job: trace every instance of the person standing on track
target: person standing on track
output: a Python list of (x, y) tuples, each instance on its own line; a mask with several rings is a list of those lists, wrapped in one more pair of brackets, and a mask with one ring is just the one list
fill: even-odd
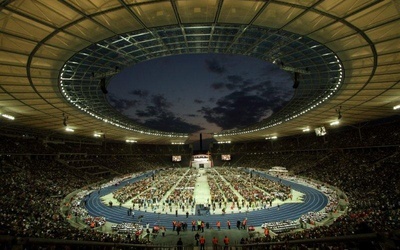
[(214, 236), (212, 240), (213, 249), (216, 250), (218, 249), (218, 238), (217, 238)]
[(226, 235), (223, 240), (224, 244), (224, 249), (227, 250), (228, 250), (229, 246), (230, 239), (229, 241), (229, 239)]
[(200, 237), (199, 243), (200, 241), (200, 250), (205, 250), (205, 243), (206, 241), (203, 235)]
[(183, 242), (181, 238), (179, 238), (177, 242), (177, 250), (182, 250), (183, 248)]

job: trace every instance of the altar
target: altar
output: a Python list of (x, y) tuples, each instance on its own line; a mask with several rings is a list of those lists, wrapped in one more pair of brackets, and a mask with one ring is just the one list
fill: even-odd
[(194, 155), (192, 158), (191, 165), (192, 167), (198, 169), (202, 169), (211, 168), (212, 166), (212, 162), (210, 159), (209, 155), (205, 154), (197, 154), (199, 155)]

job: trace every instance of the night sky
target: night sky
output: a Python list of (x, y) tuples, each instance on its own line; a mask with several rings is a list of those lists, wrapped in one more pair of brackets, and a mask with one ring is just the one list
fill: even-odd
[(230, 129), (242, 128), (261, 121), (280, 109), (291, 99), (294, 93), (292, 74), (279, 69), (276, 65), (254, 58), (236, 55), (208, 54), (186, 54), (153, 59), (128, 67), (113, 77), (107, 88), (109, 92), (108, 100), (112, 106), (133, 120), (150, 128), (164, 131), (190, 133), (192, 140), (198, 140), (200, 132), (204, 139), (210, 137), (210, 133), (214, 133)]

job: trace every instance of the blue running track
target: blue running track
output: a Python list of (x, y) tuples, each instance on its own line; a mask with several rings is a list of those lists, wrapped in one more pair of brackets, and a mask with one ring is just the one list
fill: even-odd
[(185, 215), (179, 215), (176, 217), (174, 213), (162, 214), (150, 212), (146, 212), (142, 210), (134, 210), (135, 214), (134, 218), (127, 216), (127, 207), (119, 207), (117, 203), (112, 207), (107, 206), (101, 202), (100, 197), (110, 193), (120, 188), (129, 183), (135, 182), (150, 176), (151, 172), (122, 182), (117, 186), (110, 186), (102, 189), (99, 194), (95, 190), (87, 199), (86, 208), (89, 214), (96, 217), (101, 216), (105, 217), (108, 222), (116, 223), (131, 222), (136, 222), (139, 216), (143, 217), (141, 223), (144, 224), (148, 223), (151, 225), (163, 225), (168, 229), (172, 229), (172, 220), (187, 222), (190, 231), (192, 220), (202, 220), (214, 227), (217, 221), (221, 221), (221, 228), (227, 228), (226, 223), (227, 219), (231, 221), (232, 228), (236, 228), (236, 220), (242, 221), (245, 218), (249, 219), (247, 225), (258, 227), (267, 222), (274, 222), (286, 220), (296, 220), (302, 215), (312, 211), (315, 212), (322, 210), (328, 203), (328, 198), (320, 191), (316, 189), (293, 182), (275, 177), (263, 173), (253, 172), (257, 174), (274, 181), (282, 181), (283, 184), (288, 185), (293, 189), (304, 194), (302, 203), (289, 203), (280, 205), (280, 209), (274, 207), (267, 209), (261, 209), (253, 211), (238, 213), (231, 214), (227, 213), (224, 215), (220, 214), (200, 215), (189, 215), (188, 219)]

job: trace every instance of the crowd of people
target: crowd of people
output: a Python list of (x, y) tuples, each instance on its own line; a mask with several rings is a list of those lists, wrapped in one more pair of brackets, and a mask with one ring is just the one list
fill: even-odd
[[(230, 170), (211, 174), (216, 181), (209, 183), (215, 201), (228, 199), (229, 191), (233, 201), (250, 201), (245, 192), (239, 193), (239, 189), (228, 191), (221, 178), (246, 188), (245, 178), (239, 182), (229, 180), (231, 169), (239, 167), (246, 168), (253, 167), (266, 168), (276, 166), (286, 167), (292, 175), (298, 175), (337, 187), (346, 194), (348, 209), (338, 218), (330, 224), (278, 235), (270, 240), (279, 241), (298, 239), (310, 239), (331, 236), (351, 235), (368, 232), (376, 232), (389, 237), (400, 228), (400, 189), (399, 182), (400, 172), (396, 170), (400, 162), (399, 148), (400, 140), (399, 122), (378, 124), (359, 131), (350, 129), (328, 134), (326, 138), (307, 136), (300, 138), (286, 138), (272, 143), (260, 142), (243, 143), (215, 147), (211, 153), (217, 156), (221, 153), (233, 153)], [(99, 232), (88, 227), (81, 229), (72, 227), (68, 217), (64, 217), (60, 212), (64, 206), (79, 214), (80, 209), (74, 204), (62, 202), (66, 195), (76, 190), (101, 182), (105, 182), (111, 178), (127, 171), (119, 167), (125, 161), (130, 172), (136, 172), (135, 163), (129, 161), (137, 156), (130, 155), (139, 152), (144, 156), (138, 156), (137, 162), (147, 162), (139, 167), (140, 171), (156, 169), (169, 164), (159, 159), (166, 159), (165, 153), (170, 156), (170, 147), (139, 146), (135, 147), (115, 144), (103, 145), (69, 143), (61, 144), (47, 142), (36, 137), (10, 137), (2, 135), (0, 147), (1, 172), (0, 179), (2, 183), (1, 193), (2, 197), (0, 209), (0, 234), (5, 235), (54, 239), (89, 240), (108, 242), (135, 242), (135, 237), (129, 238), (125, 235)], [(145, 201), (153, 198), (158, 190), (169, 190), (177, 180), (170, 180), (165, 183), (160, 179), (156, 182), (159, 186), (148, 183), (141, 183), (139, 187), (132, 183), (131, 189), (114, 195), (122, 202), (137, 197), (132, 192), (139, 188), (155, 190), (142, 197)], [(93, 175), (88, 169), (66, 165), (60, 161), (60, 153), (70, 155), (69, 159), (84, 158), (100, 164), (111, 172), (110, 176)], [(268, 184), (258, 182), (254, 175), (252, 181), (261, 193), (268, 193)], [(338, 198), (333, 194), (328, 194), (332, 196), (332, 207), (336, 209)], [(180, 188), (191, 186), (189, 177), (188, 182), (179, 184)], [(182, 199), (182, 192), (174, 192), (172, 196)], [(287, 194), (286, 187), (277, 187), (281, 193)], [(145, 156), (152, 149), (151, 157)], [(127, 156), (119, 158), (118, 154)], [(250, 243), (261, 239), (253, 239)]]
[[(83, 241), (116, 242), (125, 242), (136, 243), (135, 238), (129, 239), (122, 235), (107, 233), (103, 233), (93, 229), (105, 223), (105, 218), (89, 216), (78, 199), (69, 199), (65, 203), (65, 196), (79, 189), (98, 189), (93, 183), (106, 182), (103, 177), (91, 175), (78, 169), (67, 167), (52, 156), (45, 156), (37, 157), (29, 155), (8, 155), (1, 155), (0, 159), (1, 165), (0, 181), (2, 185), (0, 193), (3, 198), (0, 202), (0, 234), (22, 237), (28, 237), (52, 239), (61, 239)], [(81, 228), (71, 227), (71, 222), (77, 222), (77, 218), (88, 226)], [(60, 211), (68, 211), (64, 214)]]
[(305, 223), (315, 225), (316, 222), (321, 222), (327, 218), (328, 218), (328, 214), (325, 212), (308, 212), (308, 213), (301, 216), (300, 219), (302, 223)]
[[(300, 175), (306, 178), (318, 180), (326, 185), (330, 185), (338, 188), (346, 193), (345, 202), (349, 208), (337, 219), (330, 224), (317, 227), (313, 227), (293, 233), (280, 234), (272, 240), (279, 241), (353, 235), (360, 233), (376, 232), (390, 238), (400, 227), (400, 187), (398, 181), (400, 174), (397, 168), (400, 162), (399, 146), (390, 147), (337, 150), (318, 157), (317, 161), (309, 162), (310, 157), (306, 153), (303, 158), (302, 152), (290, 152), (297, 157), (289, 157), (285, 154), (252, 155), (253, 159), (266, 157), (268, 161), (289, 162), (288, 158), (295, 159), (289, 164), (282, 164), (294, 175)], [(334, 193), (325, 193), (329, 198), (329, 203), (324, 212), (331, 213), (338, 209), (338, 196)], [(304, 168), (298, 168), (296, 163), (310, 167)], [(313, 218), (306, 218), (305, 222), (312, 222)], [(236, 166), (242, 166), (240, 160)], [(245, 167), (247, 162), (242, 162)], [(318, 214), (317, 219), (321, 218)]]
[[(173, 203), (184, 210), (190, 207), (194, 207), (195, 203), (194, 194), (194, 190), (196, 183), (196, 181), (198, 174), (194, 169), (190, 169), (181, 174), (180, 171), (173, 170), (173, 173), (177, 173), (177, 176), (182, 177), (182, 178), (172, 182), (176, 184), (173, 190), (169, 194), (165, 200), (169, 203)], [(166, 175), (166, 180), (170, 181), (175, 179), (177, 177), (171, 178)], [(163, 190), (166, 191), (168, 190)]]
[(279, 198), (280, 201), (284, 201), (290, 198), (291, 194), (291, 190), (289, 186), (286, 186), (281, 183), (269, 180), (256, 175), (249, 174), (243, 171), (243, 169), (233, 168), (215, 168), (219, 175), (223, 177), (226, 181), (222, 181), (222, 183), (226, 182), (230, 183), (229, 186), (232, 185), (234, 190), (238, 193), (235, 200), (233, 200), (237, 203), (232, 205), (249, 209), (250, 208), (272, 206), (272, 202)]
[[(382, 161), (375, 162), (375, 154), (370, 154), (351, 152), (346, 153), (338, 153), (322, 161), (314, 168), (300, 174), (322, 181), (339, 188), (347, 194), (349, 205), (348, 213), (336, 220), (331, 226), (312, 229), (304, 231), (303, 234), (329, 235), (335, 236), (338, 235), (346, 235), (353, 234), (358, 231), (360, 226), (367, 228), (372, 232), (388, 233), (400, 228), (400, 221), (398, 220), (400, 212), (400, 188), (397, 181), (400, 175), (396, 168), (398, 161), (398, 152), (394, 153), (392, 157), (387, 158), (383, 156)], [(367, 163), (368, 158), (372, 160), (374, 164)]]
[[(236, 211), (270, 207), (275, 200), (283, 202), (291, 197), (291, 188), (280, 183), (276, 182), (257, 176), (251, 176), (242, 169), (227, 169), (215, 167), (205, 170), (204, 174), (210, 187), (210, 197), (203, 197), (208, 201), (202, 204), (207, 208), (208, 213), (217, 209), (222, 209), (222, 214), (235, 209)], [(114, 191), (112, 196), (121, 204), (136, 209), (142, 209), (160, 212), (171, 212), (175, 211), (193, 213), (194, 209), (197, 204), (194, 197), (194, 192), (196, 184), (196, 180), (200, 175), (197, 169), (191, 168), (180, 168), (178, 169), (167, 169), (160, 171), (151, 178), (144, 178), (140, 180), (126, 185)]]
[(94, 232), (82, 231), (71, 227), (70, 223), (60, 215), (63, 197), (73, 191), (83, 187), (89, 185), (91, 181), (89, 176), (75, 171), (70, 171), (55, 161), (41, 160), (30, 160), (24, 157), (18, 158), (19, 159), (7, 157), (2, 159), (2, 166), (0, 178), (2, 185), (1, 193), (2, 197), (0, 209), (0, 226), (1, 234), (13, 235), (24, 237), (34, 237), (66, 239), (99, 236)]
[(300, 222), (297, 220), (284, 220), (286, 221), (274, 222), (270, 222), (262, 224), (261, 226), (263, 229), (266, 228), (269, 230), (273, 231), (274, 233), (278, 233), (287, 232), (296, 229), (300, 228)]
[(227, 207), (228, 203), (228, 202), (233, 203), (233, 205), (239, 202), (239, 196), (240, 194), (233, 189), (232, 190), (232, 186), (228, 183), (226, 179), (224, 179), (218, 171), (210, 170), (211, 171), (207, 171), (207, 173), (210, 178), (207, 179), (210, 189), (211, 199), (211, 203), (213, 204), (217, 203), (219, 205), (217, 206), (222, 206)]
[[(324, 136), (316, 136), (313, 130), (308, 133), (304, 133), (300, 135), (281, 138), (276, 140), (264, 141), (255, 141), (243, 142), (232, 144), (212, 144), (212, 151), (214, 160), (218, 160), (221, 154), (230, 154), (234, 155), (238, 153), (247, 153), (256, 154), (266, 152), (288, 151), (288, 152), (300, 150), (305, 151), (314, 151), (314, 154), (318, 154), (318, 150), (327, 149), (350, 148), (368, 148), (378, 146), (400, 145), (400, 119), (397, 117), (392, 117), (388, 120), (380, 120), (367, 122), (366, 124), (358, 124), (354, 126), (348, 126), (333, 129), (327, 128), (327, 134)], [(280, 165), (278, 161), (275, 165)]]
[(124, 204), (128, 202), (128, 206), (134, 209), (149, 208), (153, 210), (161, 208), (162, 211), (176, 209), (177, 208), (192, 206), (194, 201), (193, 194), (194, 185), (193, 181), (195, 180), (193, 171), (187, 168), (171, 169), (173, 168), (160, 171), (151, 177), (142, 179), (138, 181), (129, 184), (113, 192), (113, 197), (120, 203)]

